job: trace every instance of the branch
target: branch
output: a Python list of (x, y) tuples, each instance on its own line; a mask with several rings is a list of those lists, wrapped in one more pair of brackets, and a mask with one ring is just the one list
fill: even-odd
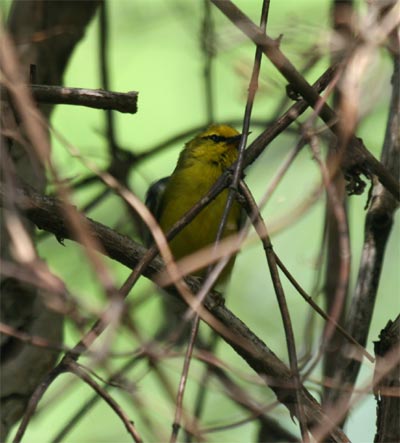
[[(257, 336), (253, 334), (245, 324), (223, 305), (220, 295), (216, 292), (211, 292), (205, 299), (204, 305), (209, 312), (230, 331), (230, 336), (224, 339), (266, 382), (275, 393), (279, 401), (283, 403), (294, 416), (297, 409), (296, 397), (293, 390), (294, 380), (290, 370)], [(16, 204), (30, 220), (39, 227), (55, 234), (57, 238), (76, 240), (67, 225), (64, 208), (60, 201), (40, 195), (28, 187), (16, 190)], [(134, 268), (145, 253), (146, 249), (132, 240), (93, 220), (87, 218), (87, 224), (91, 233), (97, 240), (101, 247), (105, 254), (130, 268)], [(323, 412), (320, 406), (307, 390), (302, 385), (299, 389), (300, 398), (304, 409), (306, 423), (312, 433), (313, 427), (328, 427), (333, 426), (329, 419)], [(159, 258), (155, 258), (143, 272), (144, 276), (154, 280), (157, 273), (163, 269), (163, 263)], [(327, 441), (334, 442), (349, 442), (347, 436), (339, 429), (334, 427)], [(199, 278), (190, 277), (185, 280), (195, 294), (201, 286)], [(179, 296), (174, 288), (168, 288), (168, 293), (175, 297)], [(4, 197), (6, 192), (2, 186), (0, 190), (0, 197)]]
[(103, 388), (78, 365), (75, 361), (71, 360), (72, 361), (68, 361), (67, 368), (69, 371), (77, 376), (81, 379), (93, 389), (99, 397), (103, 399), (113, 410), (117, 415), (125, 426), (126, 429), (136, 443), (142, 443), (142, 439), (138, 433), (133, 423), (129, 418), (125, 412), (121, 407), (118, 402), (114, 400), (112, 396)]
[[(387, 325), (381, 332), (379, 337), (379, 341), (375, 342), (375, 352), (377, 357), (377, 361), (375, 369), (375, 376), (380, 377), (382, 373), (387, 372), (383, 378), (374, 386), (374, 391), (377, 402), (377, 429), (375, 439), (375, 443), (400, 441), (400, 423), (399, 419), (400, 403), (400, 363), (398, 358), (400, 350), (400, 316), (398, 316), (394, 322), (389, 321)], [(389, 373), (386, 368), (390, 367), (390, 356), (397, 356), (397, 364), (394, 364)]]
[[(340, 138), (341, 134), (341, 128), (336, 113), (325, 103), (321, 99), (319, 95), (297, 70), (279, 48), (279, 41), (274, 40), (263, 33), (260, 27), (256, 25), (238, 8), (230, 0), (211, 0), (245, 35), (246, 35), (257, 45), (262, 48), (263, 53), (265, 54), (291, 85), (292, 89), (303, 97), (311, 107), (316, 108), (322, 103), (319, 111), (319, 115), (333, 133)], [(352, 136), (343, 154), (342, 167), (346, 173), (346, 177), (356, 183), (352, 192), (361, 194), (365, 185), (359, 177), (361, 173), (368, 177), (372, 174), (376, 175), (381, 183), (391, 192), (396, 199), (400, 201), (400, 185), (381, 163), (367, 150), (361, 139)]]
[(137, 104), (138, 92), (132, 91), (125, 93), (107, 91), (99, 89), (93, 89), (73, 88), (61, 86), (50, 86), (46, 85), (32, 84), (30, 87), (34, 98), (37, 102), (49, 104), (61, 104), (83, 106), (96, 109), (111, 110), (115, 110), (120, 112), (133, 114), (137, 112)]
[[(392, 228), (395, 212), (398, 207), (398, 203), (394, 198), (384, 187), (378, 183), (374, 186), (372, 200), (365, 219), (365, 227), (364, 242), (356, 286), (344, 328), (363, 346), (366, 344), (376, 300), (386, 247)], [(385, 138), (382, 151), (382, 162), (399, 181), (400, 166), (400, 56), (394, 58), (394, 70), (392, 80), (393, 87)], [(337, 354), (337, 370), (333, 383), (336, 388), (329, 399), (334, 405), (341, 398), (349, 402), (352, 392), (361, 364), (361, 359), (349, 358), (346, 345)]]

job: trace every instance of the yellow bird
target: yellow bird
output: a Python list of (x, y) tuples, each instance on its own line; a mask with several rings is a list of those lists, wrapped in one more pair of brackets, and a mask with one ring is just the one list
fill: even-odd
[[(179, 157), (176, 167), (171, 176), (163, 178), (155, 183), (149, 188), (146, 199), (146, 204), (154, 214), (164, 232), (166, 232), (207, 193), (224, 171), (232, 165), (238, 158), (238, 147), (241, 134), (232, 127), (222, 124), (213, 124), (193, 139), (186, 143)], [(225, 190), (207, 206), (184, 228), (173, 238), (169, 244), (175, 259), (178, 260), (210, 245), (215, 241), (228, 196), (228, 190)], [(168, 325), (168, 332), (182, 321), (181, 317), (185, 311), (181, 304), (172, 303), (169, 297), (162, 297), (165, 301), (165, 320)], [(235, 234), (239, 229), (241, 218), (241, 209), (239, 204), (234, 200), (223, 233), (223, 237)], [(234, 259), (232, 259), (218, 282), (225, 280), (233, 265)], [(195, 274), (200, 276), (204, 274), (204, 269)]]

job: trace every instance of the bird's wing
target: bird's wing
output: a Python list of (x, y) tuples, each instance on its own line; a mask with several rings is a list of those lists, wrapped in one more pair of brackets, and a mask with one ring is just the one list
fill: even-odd
[[(158, 180), (151, 185), (150, 186), (146, 194), (145, 204), (155, 217), (158, 222), (160, 220), (162, 201), (165, 191), (169, 178), (169, 176)], [(142, 231), (142, 235), (143, 241), (146, 246), (150, 246), (152, 242), (152, 237), (150, 232), (148, 228), (144, 224)]]

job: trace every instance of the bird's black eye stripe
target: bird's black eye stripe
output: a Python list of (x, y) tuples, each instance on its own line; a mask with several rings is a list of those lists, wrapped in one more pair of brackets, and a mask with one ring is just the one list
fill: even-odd
[(228, 137), (223, 136), (215, 134), (213, 134), (203, 137), (203, 139), (209, 139), (216, 143), (223, 142), (228, 140)]

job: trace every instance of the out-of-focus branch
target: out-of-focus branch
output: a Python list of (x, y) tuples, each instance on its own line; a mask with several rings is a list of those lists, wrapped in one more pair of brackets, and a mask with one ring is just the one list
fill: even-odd
[[(26, 119), (26, 115), (35, 108), (31, 95), (26, 86), (30, 81), (29, 77), (30, 65), (37, 66), (36, 83), (61, 85), (64, 71), (74, 48), (83, 36), (87, 25), (94, 15), (98, 4), (98, 0), (86, 1), (14, 0), (11, 5), (7, 24), (8, 32), (2, 28), (0, 34), (2, 83), (8, 85), (12, 104), (2, 101), (1, 108), (2, 140), (2, 179), (12, 187), (12, 176), (18, 175), (36, 189), (42, 190), (45, 184), (44, 161), (44, 149), (50, 147), (46, 131), (39, 123), (33, 124), (33, 119)], [(4, 442), (10, 428), (22, 415), (29, 398), (44, 375), (54, 365), (58, 354), (47, 349), (35, 347), (17, 341), (3, 334), (1, 338), (2, 349), (0, 374), (1, 378), (1, 405), (0, 440)], [(1, 315), (3, 323), (29, 335), (42, 337), (51, 342), (58, 343), (62, 341), (63, 318), (47, 306), (45, 300), (52, 294), (34, 285), (25, 284), (13, 278), (1, 275)], [(6, 197), (7, 210), (2, 210), (0, 215), (1, 239), (0, 246), (2, 260), (21, 266), (21, 261), (27, 263), (27, 255), (14, 261), (15, 239), (25, 246), (25, 252), (29, 249), (32, 257), (35, 253), (32, 239), (34, 227), (27, 223), (19, 233), (11, 219), (18, 220), (17, 212), (13, 203), (13, 194), (9, 189)], [(50, 116), (53, 105), (41, 105), (40, 110), (46, 117)], [(10, 159), (7, 172), (5, 166), (6, 152)], [(32, 267), (36, 264), (31, 260), (28, 264)], [(6, 132), (15, 136), (7, 138)]]
[[(213, 0), (211, 1), (244, 33), (256, 44), (261, 47), (264, 53), (291, 85), (292, 89), (303, 97), (311, 107), (315, 108), (319, 103), (323, 103), (319, 112), (320, 117), (337, 137), (341, 137), (341, 130), (336, 113), (325, 103), (321, 99), (319, 95), (297, 70), (279, 48), (279, 41), (274, 40), (263, 33), (260, 27), (256, 25), (237, 7), (229, 0)], [(352, 193), (361, 193), (365, 185), (359, 177), (361, 173), (368, 177), (375, 174), (381, 183), (391, 192), (396, 199), (400, 201), (400, 185), (388, 171), (365, 147), (361, 139), (351, 136), (343, 154), (341, 166), (352, 187)]]
[[(344, 175), (337, 170), (337, 153), (332, 145), (328, 151), (326, 163), (331, 181), (332, 194), (336, 196), (335, 201), (327, 195), (325, 213), (325, 239), (324, 243), (326, 256), (325, 279), (323, 290), (326, 308), (329, 313), (335, 313), (335, 320), (343, 324), (347, 302), (350, 271), (351, 262), (349, 258), (351, 256), (349, 236), (346, 193)], [(353, 0), (332, 0), (332, 24), (333, 32), (331, 46), (331, 61), (338, 64), (345, 59), (349, 50), (352, 46), (353, 38), (352, 34)], [(323, 379), (330, 381), (336, 372), (337, 353), (343, 344), (343, 337), (330, 328), (325, 328), (323, 348), (324, 352), (323, 359)], [(343, 97), (340, 88), (336, 83), (333, 95), (333, 107), (336, 112), (341, 109)], [(325, 406), (330, 390), (329, 383), (323, 383), (323, 406)], [(343, 244), (343, 228), (346, 229), (347, 243), (346, 241), (347, 251), (337, 245)], [(343, 137), (338, 144), (343, 144)], [(339, 213), (343, 217), (338, 217)]]
[[(296, 414), (296, 397), (293, 392), (294, 381), (289, 368), (256, 336), (231, 312), (225, 307), (218, 293), (212, 292), (206, 298), (204, 304), (207, 310), (230, 331), (230, 338), (225, 340), (268, 384), (275, 393), (278, 399), (290, 410), (292, 414)], [(72, 239), (71, 230), (68, 228), (62, 205), (59, 201), (41, 195), (30, 189), (18, 190), (16, 202), (21, 211), (36, 225), (53, 233), (59, 238)], [(130, 268), (134, 268), (146, 251), (144, 247), (106, 227), (87, 218), (87, 223), (92, 234), (98, 241), (107, 255)], [(300, 396), (303, 406), (307, 425), (311, 430), (315, 426), (332, 425), (323, 413), (319, 405), (304, 387), (300, 387)], [(143, 272), (146, 277), (154, 279), (156, 274), (163, 268), (162, 260), (155, 258)], [(338, 429), (334, 428), (327, 441), (338, 442), (346, 442), (349, 440), (344, 433)], [(190, 277), (185, 279), (194, 293), (200, 288), (199, 279)], [(178, 296), (176, 291), (172, 288), (168, 289), (170, 295)], [(4, 193), (4, 189), (0, 189), (0, 198)]]
[[(344, 328), (362, 345), (366, 344), (371, 321), (378, 292), (380, 278), (387, 242), (392, 228), (394, 213), (398, 207), (398, 203), (391, 193), (386, 190), (379, 182), (374, 185), (371, 203), (366, 216), (365, 227), (364, 244), (355, 291)], [(382, 163), (399, 181), (400, 169), (400, 52), (393, 58), (394, 66), (394, 72), (392, 78), (392, 94), (388, 120), (382, 154)], [(336, 403), (340, 397), (349, 401), (361, 364), (361, 359), (348, 354), (348, 347), (344, 346), (337, 355), (337, 372), (333, 381), (333, 385), (341, 388), (335, 391), (336, 395), (331, 395), (331, 402)]]

